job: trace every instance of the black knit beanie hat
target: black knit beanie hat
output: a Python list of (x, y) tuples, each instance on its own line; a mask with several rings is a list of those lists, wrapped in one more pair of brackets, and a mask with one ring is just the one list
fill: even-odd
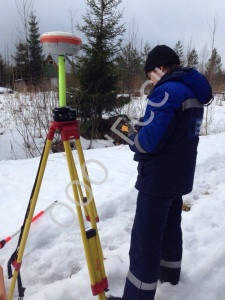
[(174, 64), (180, 64), (180, 60), (179, 57), (174, 50), (169, 47), (165, 45), (158, 45), (152, 49), (148, 54), (144, 69), (146, 74), (151, 71), (155, 69), (157, 67), (169, 65)]

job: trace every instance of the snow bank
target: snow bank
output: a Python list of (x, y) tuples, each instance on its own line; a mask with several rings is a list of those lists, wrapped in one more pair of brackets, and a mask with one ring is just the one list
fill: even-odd
[[(192, 204), (191, 212), (183, 212), (183, 219), (182, 223), (184, 240), (184, 245), (181, 280), (177, 287), (166, 283), (158, 285), (156, 300), (225, 300), (225, 239), (224, 235), (225, 229), (224, 215), (225, 203), (225, 153), (224, 106), (214, 104), (214, 111), (211, 123), (211, 135), (200, 137), (199, 152), (197, 163), (194, 188), (191, 194), (185, 196), (184, 200)], [(26, 288), (25, 300), (86, 300), (97, 299), (91, 295), (90, 283), (76, 213), (75, 204), (69, 200), (66, 194), (66, 188), (70, 182), (64, 153), (50, 154), (35, 212), (36, 213), (48, 206), (55, 200), (59, 201), (52, 211), (39, 219), (32, 225), (24, 255), (21, 271), (23, 284)], [(136, 169), (137, 165), (128, 146), (123, 145), (114, 147), (84, 150), (90, 176), (94, 182), (92, 186), (100, 221), (98, 225), (105, 261), (105, 265), (110, 287), (110, 293), (114, 295), (122, 295), (125, 280), (128, 269), (129, 261), (128, 255), (131, 229), (133, 222), (137, 192), (134, 188), (137, 173)], [(6, 131), (0, 138), (0, 220), (0, 241), (12, 234), (21, 227), (34, 182), (40, 158), (9, 160), (10, 142), (10, 131)], [(7, 278), (7, 262), (17, 245), (18, 236), (1, 249), (0, 264), (4, 267), (6, 290), (9, 290), (10, 282)], [(73, 152), (77, 167), (78, 161), (77, 153)], [(104, 146), (95, 141), (96, 148)], [(88, 141), (82, 140), (84, 144), (88, 147)], [(17, 293), (15, 289), (15, 300)]]

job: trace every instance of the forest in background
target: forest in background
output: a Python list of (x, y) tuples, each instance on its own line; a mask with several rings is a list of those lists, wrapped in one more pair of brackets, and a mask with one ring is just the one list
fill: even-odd
[[(70, 107), (75, 108), (81, 123), (81, 134), (87, 138), (102, 138), (109, 133), (111, 127), (115, 120), (113, 115), (109, 120), (102, 116), (117, 110), (130, 102), (132, 96), (140, 96), (140, 88), (146, 79), (143, 69), (148, 52), (155, 46), (151, 41), (143, 42), (138, 35), (137, 25), (133, 22), (131, 28), (126, 28), (123, 18), (123, 11), (119, 11), (118, 7), (123, 0), (86, 0), (86, 10), (82, 24), (75, 24), (74, 17), (70, 11), (71, 27), (74, 27), (85, 36), (81, 50), (76, 58), (71, 58), (67, 76), (67, 102)], [(39, 21), (31, 0), (16, 0), (18, 12), (23, 34), (15, 44), (15, 53), (12, 55), (0, 53), (0, 86), (10, 88), (15, 91), (18, 84), (22, 82), (23, 91), (35, 93), (51, 90), (57, 91), (57, 85), (53, 87), (50, 83), (52, 77), (57, 77), (57, 61), (49, 60), (42, 50), (42, 46), (40, 42)], [(180, 40), (174, 45), (174, 49), (180, 58), (182, 66), (194, 67), (207, 77), (213, 88), (214, 93), (222, 93), (225, 89), (225, 71), (222, 65), (222, 59), (215, 46), (215, 35), (217, 27), (216, 19), (210, 28), (209, 43), (199, 53), (190, 41), (187, 46)], [(33, 94), (28, 96), (33, 104), (35, 98)], [(129, 30), (129, 40), (125, 39), (124, 35)]]

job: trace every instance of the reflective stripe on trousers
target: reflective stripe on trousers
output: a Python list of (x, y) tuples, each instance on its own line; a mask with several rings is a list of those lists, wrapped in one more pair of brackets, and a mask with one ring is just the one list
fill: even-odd
[(168, 268), (181, 268), (181, 261), (177, 261), (173, 262), (171, 261), (161, 260), (160, 263), (161, 266)]
[(145, 283), (140, 280), (136, 277), (134, 275), (131, 271), (129, 271), (127, 277), (132, 284), (137, 288), (140, 290), (150, 291), (151, 290), (155, 290), (157, 286), (157, 282), (151, 283)]

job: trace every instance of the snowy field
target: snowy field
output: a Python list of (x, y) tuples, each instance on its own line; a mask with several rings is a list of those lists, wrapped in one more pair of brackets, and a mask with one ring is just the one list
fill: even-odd
[[(192, 204), (192, 209), (188, 212), (184, 212), (182, 221), (184, 245), (181, 280), (175, 287), (167, 283), (158, 284), (156, 300), (225, 300), (225, 220), (224, 216), (225, 204), (225, 102), (214, 101), (210, 120), (209, 135), (200, 137), (199, 151), (194, 188), (191, 194), (184, 197), (185, 201)], [(23, 284), (26, 288), (25, 295), (25, 300), (85, 300), (98, 299), (91, 294), (90, 283), (76, 214), (75, 204), (70, 201), (66, 195), (66, 188), (69, 183), (69, 176), (64, 153), (50, 154), (36, 208), (35, 214), (44, 209), (56, 200), (60, 201), (54, 207), (50, 213), (46, 213), (32, 225), (24, 255), (21, 271)], [(123, 145), (114, 147), (84, 150), (86, 160), (93, 160), (88, 163), (88, 168), (91, 180), (96, 181), (92, 185), (95, 200), (100, 220), (98, 227), (105, 260), (105, 266), (110, 288), (110, 293), (121, 297), (129, 262), (128, 255), (131, 229), (134, 215), (137, 192), (134, 188), (137, 164), (133, 160), (133, 155), (128, 146)], [(39, 157), (28, 159), (10, 160), (10, 133), (6, 131), (0, 138), (0, 217), (1, 221), (0, 230), (0, 240), (12, 235), (22, 224), (39, 163)], [(18, 235), (8, 243), (0, 251), (0, 264), (4, 268), (6, 290), (9, 290), (10, 282), (7, 278), (7, 262), (17, 245)], [(18, 299), (16, 286), (14, 299)], [(78, 154), (74, 152), (75, 162)]]

